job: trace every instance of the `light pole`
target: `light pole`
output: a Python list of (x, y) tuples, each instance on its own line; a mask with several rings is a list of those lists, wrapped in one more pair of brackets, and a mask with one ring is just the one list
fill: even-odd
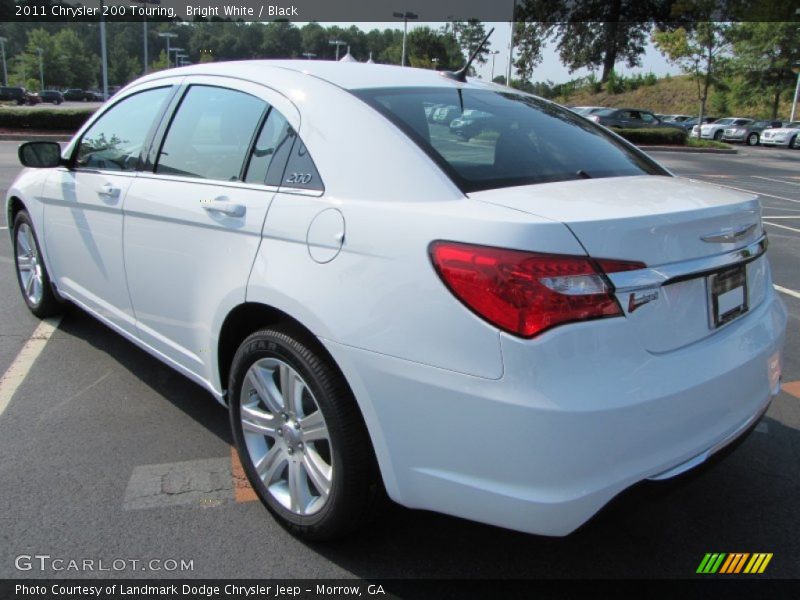
[(306, 52), (302, 53), (302, 57), (303, 56), (308, 60), (309, 60), (316, 57), (318, 55), (315, 53), (309, 52)]
[(403, 19), (404, 23), (404, 27), (402, 47), (401, 66), (405, 66), (406, 60), (406, 53), (407, 31), (407, 24), (409, 19), (414, 20), (418, 19), (418, 15), (409, 11), (404, 12), (394, 12), (393, 14), (394, 18)]
[(149, 71), (148, 60), (148, 35), (147, 12), (147, 4), (160, 4), (161, 0), (130, 0), (133, 2), (142, 4), (143, 26), (143, 57), (144, 67), (143, 71), (146, 75)]
[(102, 69), (103, 100), (108, 100), (108, 79), (107, 58), (106, 35), (105, 20), (103, 14), (103, 2), (101, 0), (100, 7), (101, 11), (100, 22), (101, 61)]
[(433, 64), (433, 66), (434, 70), (438, 70), (438, 64), (440, 61), (440, 59), (435, 57), (430, 59)]
[(796, 62), (798, 63), (794, 63), (792, 70), (798, 74), (793, 101), (791, 114), (790, 121), (795, 121), (797, 103), (798, 99), (798, 94), (800, 91), (800, 62)]
[(170, 54), (171, 50), (170, 45), (171, 39), (179, 36), (174, 33), (166, 32), (158, 33), (158, 37), (166, 38), (166, 42), (167, 68), (170, 68)]
[(189, 62), (185, 60), (189, 57), (188, 56), (187, 54), (176, 54), (176, 63), (178, 63), (178, 66), (185, 66)]
[(0, 37), (0, 52), (2, 53), (3, 73), (3, 82), (4, 86), (8, 86), (7, 69), (5, 51), (5, 44), (8, 40), (4, 37)]
[(510, 31), (509, 54), (507, 72), (506, 85), (510, 87), (511, 85), (512, 66), (513, 62), (514, 40), (515, 20), (516, 4), (516, 0), (512, 0), (512, 11), (510, 25)]
[(338, 61), (339, 59), (339, 50), (340, 46), (342, 46), (346, 45), (346, 42), (336, 39), (338, 40), (331, 40), (329, 41), (329, 45), (335, 45), (336, 49), (335, 54), (335, 60)]
[(39, 58), (40, 81), (40, 91), (44, 91), (43, 74), (43, 49), (37, 46), (36, 50), (38, 54)]
[[(175, 66), (179, 66), (177, 64), (177, 57), (180, 53), (184, 51), (184, 49), (183, 48), (171, 47), (170, 51), (175, 53)], [(169, 60), (170, 58), (169, 51), (167, 55), (168, 61), (168, 66), (170, 65)]]
[(494, 79), (495, 59), (497, 54), (501, 53), (498, 49), (494, 51), (490, 51), (489, 53), (492, 57), (492, 64), (490, 81), (493, 81)]

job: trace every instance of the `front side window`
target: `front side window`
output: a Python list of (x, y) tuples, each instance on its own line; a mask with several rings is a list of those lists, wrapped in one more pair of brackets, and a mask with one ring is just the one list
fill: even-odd
[(75, 162), (75, 167), (119, 171), (131, 171), (136, 170), (142, 148), (154, 119), (158, 116), (170, 92), (171, 87), (162, 87), (141, 92), (128, 97), (116, 104), (103, 114), (83, 135), (78, 147)]
[(248, 150), (267, 105), (264, 101), (245, 93), (230, 89), (207, 86), (192, 86), (185, 94), (169, 127), (157, 159), (156, 173), (229, 181), (239, 181)]
[[(357, 90), (353, 93), (391, 120), (426, 152), (451, 178), (465, 192), (538, 183), (587, 178), (616, 177), (648, 174), (667, 175), (665, 171), (645, 155), (620, 141), (603, 127), (590, 122), (568, 110), (535, 97), (513, 92), (435, 87), (431, 88), (397, 88)], [(452, 107), (446, 118), (426, 115), (424, 107), (431, 104)]]

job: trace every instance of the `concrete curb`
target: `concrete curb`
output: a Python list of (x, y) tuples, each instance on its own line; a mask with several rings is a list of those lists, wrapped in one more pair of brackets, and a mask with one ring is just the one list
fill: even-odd
[(67, 142), (73, 137), (69, 134), (58, 134), (60, 133), (47, 134), (35, 133), (27, 134), (23, 132), (17, 133), (0, 133), (0, 141), (18, 141), (22, 142), (27, 141), (44, 141)]
[(702, 148), (678, 146), (637, 146), (642, 150), (648, 152), (652, 151), (663, 152), (679, 152), (690, 153), (713, 154), (737, 154), (739, 149), (733, 148), (728, 149), (712, 148)]

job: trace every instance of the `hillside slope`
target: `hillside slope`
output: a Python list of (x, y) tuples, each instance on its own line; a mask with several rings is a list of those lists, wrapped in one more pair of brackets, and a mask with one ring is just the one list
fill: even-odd
[[(571, 94), (567, 97), (562, 96), (555, 99), (559, 103), (574, 106), (600, 106), (640, 108), (663, 114), (683, 114), (696, 115), (699, 110), (696, 83), (688, 76), (675, 76), (657, 80), (656, 85), (645, 86), (618, 94), (609, 94), (604, 91), (594, 94), (588, 86)], [(717, 116), (736, 115), (764, 118), (770, 117), (769, 102), (766, 98), (762, 106), (739, 106), (728, 95), (712, 90), (709, 95), (707, 113)], [(786, 92), (783, 96), (778, 115), (778, 119), (788, 119), (791, 111), (791, 93)]]

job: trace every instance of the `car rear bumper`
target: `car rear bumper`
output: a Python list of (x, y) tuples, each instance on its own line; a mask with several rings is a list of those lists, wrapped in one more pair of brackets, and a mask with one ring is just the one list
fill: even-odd
[(502, 348), (505, 372), (501, 380), (484, 380), (323, 340), (344, 371), (363, 409), (390, 496), (405, 506), (432, 510), (525, 532), (559, 536), (572, 532), (624, 489), (642, 480), (669, 478), (701, 463), (711, 454), (737, 438), (761, 416), (780, 387), (770, 383), (769, 363), (780, 359), (787, 311), (772, 289), (763, 302), (744, 317), (707, 338), (674, 351), (657, 354), (646, 352), (623, 318), (599, 320), (557, 328), (531, 341), (503, 335)]

